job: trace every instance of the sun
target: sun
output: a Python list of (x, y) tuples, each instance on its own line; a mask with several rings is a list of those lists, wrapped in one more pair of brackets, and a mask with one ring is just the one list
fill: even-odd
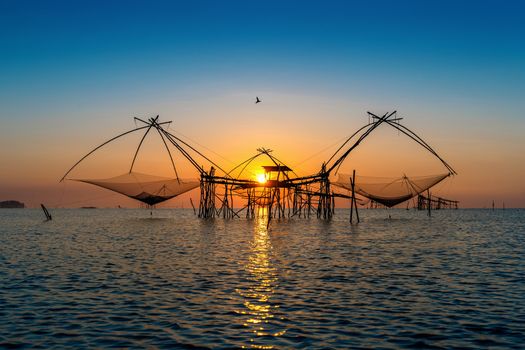
[(262, 184), (266, 183), (267, 179), (266, 180), (266, 175), (263, 173), (261, 173), (256, 175), (256, 180), (261, 184)]

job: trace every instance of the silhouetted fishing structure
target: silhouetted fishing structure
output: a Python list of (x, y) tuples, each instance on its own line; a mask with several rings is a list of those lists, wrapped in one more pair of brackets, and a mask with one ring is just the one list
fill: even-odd
[[(105, 179), (70, 179), (99, 186), (122, 194), (152, 206), (199, 187), (200, 197), (198, 210), (193, 209), (199, 218), (221, 217), (227, 219), (240, 217), (253, 218), (257, 215), (266, 215), (269, 220), (290, 217), (309, 217), (315, 214), (319, 219), (329, 220), (334, 214), (336, 197), (350, 199), (351, 205), (350, 221), (359, 221), (358, 204), (363, 202), (362, 197), (390, 208), (417, 196), (419, 202), (423, 203), (423, 192), (450, 176), (456, 174), (453, 168), (434, 151), (424, 140), (399, 122), (402, 120), (395, 111), (378, 116), (368, 111), (369, 122), (355, 132), (343, 142), (329, 159), (322, 163), (318, 172), (307, 176), (299, 176), (269, 149), (259, 147), (256, 154), (227, 171), (195, 147), (170, 132), (164, 127), (172, 122), (159, 122), (159, 116), (146, 120), (134, 118), (143, 125), (109, 139), (86, 154), (67, 171), (60, 181), (65, 180), (72, 170), (85, 159), (96, 151), (115, 140), (130, 134), (141, 131), (143, 135), (136, 149), (128, 173)], [(352, 152), (373, 132), (381, 125), (389, 126), (410, 138), (437, 158), (444, 166), (446, 173), (420, 177), (409, 177), (405, 175), (396, 179), (374, 178), (357, 176), (355, 169), (351, 175), (338, 173), (342, 165)], [(132, 171), (144, 140), (149, 133), (156, 133), (161, 139), (172, 166), (174, 177), (161, 177), (156, 175), (139, 173)], [(180, 179), (174, 156), (176, 152), (197, 171), (199, 179)], [(428, 207), (442, 208), (456, 206), (458, 202), (439, 198), (430, 200)], [(256, 180), (247, 175), (248, 171), (256, 162), (268, 162), (262, 166), (263, 173)], [(346, 192), (334, 191), (334, 186)], [(334, 176), (338, 176), (337, 180), (333, 181)]]
[(428, 210), (429, 206), (432, 210), (449, 209), (458, 209), (459, 205), (459, 201), (442, 198), (431, 194), (430, 197), (420, 194), (417, 198), (417, 210)]

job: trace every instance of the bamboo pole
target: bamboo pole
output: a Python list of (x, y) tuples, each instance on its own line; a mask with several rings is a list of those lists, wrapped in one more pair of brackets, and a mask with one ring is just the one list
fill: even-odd
[(428, 202), (427, 206), (428, 204), (428, 215), (430, 218), (431, 214), (431, 203), (430, 192), (428, 188), (427, 192)]
[(353, 173), (351, 179), (350, 177), (351, 189), (351, 206), (350, 219), (350, 223), (353, 224), (353, 213), (355, 209), (357, 222), (358, 224), (360, 221), (357, 207), (357, 203), (355, 193), (355, 170), (353, 170)]

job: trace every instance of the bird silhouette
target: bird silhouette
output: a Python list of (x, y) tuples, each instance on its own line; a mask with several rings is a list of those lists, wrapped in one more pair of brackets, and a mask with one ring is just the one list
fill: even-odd
[(256, 95), (256, 99), (255, 104), (262, 102)]

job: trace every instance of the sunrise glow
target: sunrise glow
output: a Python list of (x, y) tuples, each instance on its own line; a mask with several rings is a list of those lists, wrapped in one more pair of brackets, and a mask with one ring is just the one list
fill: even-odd
[(256, 180), (261, 184), (265, 184), (267, 180), (266, 177), (267, 176), (263, 173), (261, 173), (256, 175)]

